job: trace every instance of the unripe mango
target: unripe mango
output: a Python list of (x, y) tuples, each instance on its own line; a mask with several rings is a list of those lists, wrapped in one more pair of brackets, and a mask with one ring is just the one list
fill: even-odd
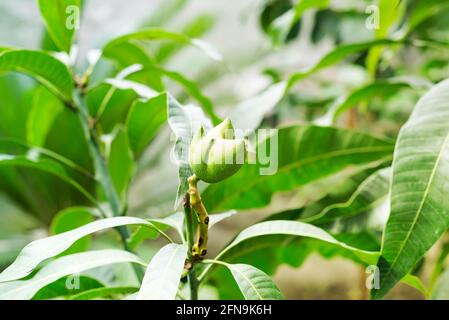
[(210, 183), (215, 183), (223, 180), (235, 174), (242, 166), (246, 159), (246, 143), (244, 139), (234, 139), (234, 129), (230, 120), (226, 119), (207, 133), (206, 134), (204, 128), (200, 128), (191, 141), (189, 153), (189, 162), (192, 170), (197, 177), (201, 180)]

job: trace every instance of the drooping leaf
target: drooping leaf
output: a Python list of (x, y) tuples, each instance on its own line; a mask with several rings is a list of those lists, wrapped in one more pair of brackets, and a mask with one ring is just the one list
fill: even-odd
[(188, 185), (187, 180), (193, 173), (188, 162), (189, 147), (192, 137), (202, 124), (206, 128), (210, 128), (212, 125), (209, 119), (207, 119), (201, 109), (192, 105), (182, 106), (178, 101), (169, 95), (167, 108), (168, 122), (176, 138), (173, 154), (178, 168), (178, 172), (179, 184), (175, 204), (175, 208), (178, 208), (184, 196), (188, 189)]
[(380, 289), (373, 291), (373, 298), (381, 298), (404, 276), (410, 272), (415, 265), (449, 227), (449, 217), (447, 213), (448, 201), (444, 195), (449, 192), (447, 181), (448, 159), (449, 149), (448, 145), (449, 137), (449, 81), (443, 81), (434, 87), (420, 99), (408, 121), (401, 129), (396, 146), (394, 157), (391, 197), (391, 213), (384, 234), (382, 254), (378, 264), (380, 271)]
[(296, 221), (276, 220), (278, 221), (267, 221), (256, 224), (244, 230), (234, 239), (232, 243), (225, 248), (217, 257), (218, 258), (225, 256), (232, 248), (240, 243), (249, 239), (271, 235), (275, 235), (279, 234), (305, 237), (315, 239), (339, 246), (347, 250), (351, 251), (358, 256), (364, 261), (368, 263), (372, 263), (376, 262), (379, 255), (379, 253), (362, 250), (350, 246), (337, 240), (325, 231), (313, 225)]
[(389, 167), (375, 172), (359, 185), (357, 189), (352, 195), (348, 201), (341, 203), (333, 204), (327, 207), (318, 214), (309, 218), (305, 219), (310, 222), (311, 220), (315, 224), (323, 223), (335, 220), (339, 218), (343, 218), (345, 219), (356, 216), (362, 213), (375, 208), (385, 201), (389, 193), (391, 169)]
[(119, 226), (128, 225), (143, 225), (152, 226), (151, 223), (143, 219), (132, 217), (115, 217), (98, 220), (73, 230), (42, 239), (34, 241), (27, 245), (21, 252), (14, 262), (0, 274), (0, 282), (4, 282), (19, 279), (24, 277), (31, 273), (40, 263), (47, 259), (55, 256), (65, 251), (78, 240), (88, 235), (98, 231)]
[(27, 300), (32, 298), (40, 289), (53, 282), (65, 276), (79, 273), (91, 269), (102, 266), (119, 263), (134, 263), (144, 265), (146, 264), (138, 257), (130, 252), (112, 249), (102, 250), (79, 253), (62, 257), (51, 262), (44, 267), (32, 278), (25, 280), (12, 281), (0, 284), (0, 300), (6, 299), (19, 300)]
[[(208, 186), (203, 193), (203, 199), (207, 208), (216, 211), (234, 209), (245, 209), (261, 207), (270, 203), (271, 198), (275, 193), (292, 190), (298, 188), (356, 166), (369, 166), (376, 167), (390, 159), (393, 149), (393, 145), (390, 141), (384, 140), (350, 130), (308, 125), (298, 125), (282, 128), (273, 136), (268, 139), (260, 139), (256, 152), (258, 159), (256, 164), (246, 164), (232, 177), (222, 182)], [(289, 150), (289, 152), (278, 152), (281, 150)], [(265, 151), (268, 147), (269, 153)]]
[[(285, 246), (295, 237), (302, 237), (306, 240), (310, 239), (325, 243), (354, 255), (362, 261), (368, 264), (375, 264), (379, 256), (378, 252), (362, 250), (348, 245), (339, 241), (322, 229), (313, 225), (296, 221), (277, 220), (258, 223), (244, 230), (224, 249), (217, 255), (216, 260), (228, 261), (228, 259), (235, 259), (236, 256), (240, 256), (250, 248), (257, 248), (272, 247), (281, 248)], [(210, 266), (208, 266), (200, 277), (204, 277), (210, 270)], [(291, 236), (289, 239), (283, 236)], [(249, 246), (245, 248), (247, 242)]]
[(409, 78), (400, 78), (402, 77), (396, 79), (380, 80), (363, 86), (351, 92), (349, 95), (339, 98), (326, 114), (326, 115), (316, 120), (316, 123), (322, 125), (329, 125), (336, 122), (340, 115), (351, 108), (356, 107), (361, 102), (368, 101), (374, 97), (381, 95), (385, 97), (398, 91), (405, 88), (413, 88), (417, 90), (424, 88), (428, 89), (431, 84), (424, 81), (415, 81), (415, 79)]
[(273, 282), (269, 276), (262, 271), (252, 266), (245, 264), (231, 264), (220, 262), (230, 270), (243, 295), (246, 300), (280, 300), (284, 299), (283, 295)]
[(34, 78), (40, 82), (50, 90), (54, 94), (63, 101), (67, 102), (71, 101), (74, 85), (69, 69), (61, 62), (57, 59), (46, 53), (38, 51), (26, 50), (8, 50), (0, 53), (0, 72), (17, 72), (24, 73)]
[(72, 41), (76, 28), (79, 27), (80, 0), (40, 0), (38, 1), (41, 14), (44, 19), (50, 37), (60, 50), (70, 53)]
[[(181, 32), (190, 38), (200, 38), (214, 27), (216, 21), (215, 17), (207, 14), (202, 14), (195, 17), (184, 25)], [(156, 60), (160, 63), (165, 61), (185, 47), (185, 44), (179, 43), (166, 43), (168, 44), (163, 44), (158, 48), (156, 56)]]
[(103, 54), (107, 57), (110, 53), (114, 51), (114, 47), (123, 43), (137, 40), (144, 41), (167, 40), (188, 44), (194, 46), (198, 48), (211, 58), (215, 60), (222, 60), (221, 55), (206, 43), (198, 39), (192, 39), (185, 35), (180, 33), (177, 33), (158, 28), (152, 28), (150, 29), (142, 30), (119, 37), (107, 43), (103, 49)]
[(312, 74), (320, 70), (335, 64), (341, 61), (349, 56), (354, 54), (365, 50), (370, 48), (385, 45), (395, 45), (400, 44), (404, 41), (399, 40), (385, 39), (377, 39), (370, 41), (357, 43), (353, 43), (339, 46), (328, 53), (321, 58), (316, 64), (309, 68), (303, 71), (292, 74), (289, 79), (287, 87), (287, 91), (289, 89), (299, 81)]
[(236, 135), (240, 130), (244, 132), (241, 136), (247, 133), (251, 133), (259, 127), (265, 115), (272, 111), (282, 98), (283, 98), (286, 86), (285, 81), (271, 86), (259, 94), (249, 99), (242, 102), (235, 107), (228, 116), (231, 120), (236, 131)]
[(166, 94), (162, 94), (154, 98), (147, 100), (139, 100), (134, 103), (129, 112), (126, 125), (130, 144), (133, 151), (136, 156), (139, 156), (159, 131), (167, 118), (167, 109), (168, 99)]
[(186, 245), (172, 244), (168, 244), (158, 251), (149, 264), (143, 280), (142, 285), (136, 297), (137, 300), (174, 300), (179, 286), (181, 275), (183, 271), (188, 249)]

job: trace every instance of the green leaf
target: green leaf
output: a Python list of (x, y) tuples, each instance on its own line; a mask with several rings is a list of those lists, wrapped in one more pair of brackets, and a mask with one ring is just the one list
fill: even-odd
[(272, 41), (274, 45), (278, 45), (285, 42), (291, 30), (295, 25), (301, 18), (305, 11), (312, 8), (325, 8), (329, 5), (329, 0), (299, 0), (293, 8), (287, 11), (273, 21), (269, 27), (269, 33), (271, 37)]
[(206, 43), (198, 39), (192, 39), (185, 35), (180, 33), (173, 32), (158, 28), (151, 28), (124, 35), (113, 40), (106, 44), (103, 50), (103, 54), (107, 57), (112, 53), (113, 55), (114, 47), (119, 45), (123, 43), (135, 41), (144, 41), (167, 40), (178, 42), (191, 45), (199, 49), (211, 58), (215, 60), (222, 60), (222, 56)]
[(136, 297), (137, 300), (174, 300), (176, 297), (187, 254), (188, 249), (186, 245), (172, 244), (168, 244), (158, 251), (149, 264), (143, 280), (142, 285)]
[(410, 272), (415, 265), (449, 227), (449, 216), (445, 213), (449, 204), (444, 195), (449, 192), (447, 180), (449, 148), (448, 144), (449, 138), (449, 81), (443, 81), (434, 87), (420, 99), (407, 123), (401, 128), (395, 150), (393, 165), (393, 172), (391, 196), (391, 213), (384, 234), (382, 255), (379, 261), (380, 277), (380, 289), (373, 291), (373, 298), (381, 298), (404, 276)]
[(373, 209), (380, 205), (386, 200), (389, 193), (391, 170), (390, 168), (384, 168), (370, 175), (366, 180), (362, 182), (352, 195), (349, 200), (343, 203), (339, 203), (328, 206), (318, 214), (302, 220), (309, 222), (313, 221), (314, 224), (324, 223), (341, 218), (345, 219), (356, 216)]
[[(185, 25), (182, 29), (182, 33), (191, 38), (198, 38), (204, 35), (214, 27), (216, 21), (215, 17), (207, 14), (203, 14), (195, 17)], [(165, 61), (185, 47), (185, 44), (179, 43), (168, 43), (166, 44), (162, 44), (157, 51), (156, 60), (160, 63)]]
[[(373, 137), (369, 135), (349, 130), (308, 125), (298, 125), (279, 129), (278, 133), (268, 140), (259, 139), (258, 152), (258, 163), (244, 165), (237, 174), (222, 182), (208, 186), (203, 193), (203, 199), (206, 207), (210, 210), (248, 209), (266, 206), (270, 203), (271, 197), (276, 193), (295, 189), (342, 172), (358, 166), (363, 167), (376, 167), (390, 159), (393, 148), (393, 144), (389, 141)], [(270, 157), (262, 160), (261, 155), (267, 147), (270, 152)]]
[(406, 284), (414, 288), (420, 292), (427, 298), (428, 294), (428, 291), (426, 287), (418, 277), (411, 274), (409, 274), (407, 275), (401, 279), (401, 282)]
[(132, 294), (139, 290), (135, 287), (110, 287), (108, 288), (96, 288), (89, 290), (87, 290), (78, 294), (71, 296), (69, 300), (90, 300), (103, 297), (110, 296), (123, 295)]
[(367, 101), (377, 96), (387, 96), (405, 88), (413, 88), (417, 90), (428, 89), (432, 84), (426, 81), (421, 81), (411, 78), (399, 77), (386, 80), (380, 80), (363, 86), (351, 92), (349, 95), (339, 98), (330, 109), (325, 116), (316, 120), (316, 123), (322, 125), (329, 125), (336, 122), (340, 115), (351, 108), (356, 107), (360, 102)]
[(40, 263), (47, 259), (55, 256), (63, 252), (69, 248), (78, 240), (90, 234), (106, 229), (126, 225), (142, 225), (153, 226), (151, 223), (143, 219), (131, 217), (115, 217), (98, 220), (73, 230), (46, 238), (34, 241), (27, 245), (21, 252), (14, 262), (0, 274), (0, 282), (4, 282), (19, 279), (24, 277), (31, 273)]
[(74, 254), (62, 257), (51, 262), (44, 267), (31, 279), (12, 281), (0, 284), (0, 300), (8, 299), (15, 300), (26, 300), (30, 299), (42, 288), (65, 276), (80, 273), (87, 270), (102, 266), (119, 263), (134, 263), (144, 265), (146, 264), (140, 258), (133, 254), (125, 251), (120, 250), (108, 249)]
[(40, 11), (45, 22), (49, 34), (51, 38), (60, 50), (70, 53), (70, 50), (76, 26), (80, 22), (75, 19), (79, 19), (80, 5), (80, 0), (38, 0)]
[(97, 200), (83, 187), (76, 181), (70, 176), (61, 164), (53, 160), (46, 158), (44, 158), (41, 150), (37, 148), (33, 148), (28, 151), (26, 155), (19, 155), (3, 153), (0, 153), (0, 167), (4, 166), (17, 167), (22, 167), (34, 169), (48, 173), (57, 177), (68, 183), (74, 187), (84, 195), (88, 199), (94, 204), (97, 204)]
[(176, 82), (185, 89), (186, 92), (197, 100), (204, 110), (204, 111), (211, 119), (214, 125), (216, 125), (222, 121), (215, 113), (214, 110), (213, 105), (210, 99), (202, 93), (198, 85), (194, 82), (188, 79), (181, 74), (180, 73), (161, 68), (157, 68), (155, 67), (151, 68), (147, 67), (146, 70), (155, 70), (166, 76)]
[(184, 196), (188, 189), (188, 185), (187, 180), (193, 173), (188, 162), (189, 147), (192, 137), (200, 127), (202, 125), (206, 128), (210, 128), (212, 125), (200, 108), (191, 105), (183, 106), (173, 97), (169, 95), (167, 108), (168, 122), (176, 138), (174, 149), (174, 158), (178, 167), (178, 176), (179, 182), (176, 200), (175, 201), (175, 208), (178, 208)]
[(228, 252), (234, 247), (243, 242), (252, 238), (261, 237), (271, 235), (288, 235), (305, 237), (320, 240), (343, 248), (344, 249), (351, 251), (361, 259), (367, 263), (372, 264), (376, 262), (379, 255), (379, 252), (374, 252), (362, 250), (350, 246), (337, 240), (325, 231), (324, 230), (313, 225), (296, 221), (276, 220), (278, 221), (267, 221), (256, 224), (244, 230), (234, 239), (232, 243), (225, 248), (217, 257), (217, 260)]
[[(61, 211), (55, 216), (50, 226), (50, 230), (52, 234), (58, 234), (69, 231), (87, 224), (93, 221), (94, 213), (91, 208), (77, 207), (72, 207)], [(74, 253), (86, 251), (88, 249), (90, 242), (90, 237), (84, 237), (73, 244), (70, 248), (66, 250), (63, 254), (66, 255)]]
[(251, 133), (259, 127), (263, 120), (266, 114), (272, 111), (284, 96), (286, 85), (285, 81), (273, 85), (255, 96), (238, 104), (231, 112), (228, 116), (231, 120), (235, 129), (238, 130), (242, 130), (246, 133), (249, 132)]
[(245, 264), (231, 264), (220, 262), (218, 263), (227, 267), (231, 272), (243, 295), (246, 300), (283, 300), (284, 298), (280, 291), (273, 282), (269, 276), (262, 271), (252, 266)]
[(31, 109), (27, 121), (27, 142), (31, 145), (38, 146), (42, 146), (44, 145), (48, 134), (53, 125), (54, 122), (64, 107), (61, 101), (54, 96), (53, 94), (43, 87), (39, 87), (33, 95)]
[(41, 289), (33, 296), (32, 300), (45, 300), (58, 298), (65, 297), (86, 291), (95, 290), (99, 289), (104, 288), (104, 285), (97, 280), (87, 276), (81, 275), (78, 277), (70, 277), (70, 276), (62, 278), (46, 286)]
[(20, 72), (31, 76), (40, 82), (59, 98), (65, 102), (69, 102), (72, 100), (72, 96), (74, 85), (70, 71), (62, 62), (48, 54), (43, 52), (27, 50), (11, 50), (0, 53), (0, 72)]
[(175, 18), (185, 7), (189, 0), (168, 0), (163, 2), (154, 9), (150, 17), (146, 19), (146, 20), (143, 24), (144, 27), (157, 27), (166, 24)]
[[(405, 5), (404, 6), (405, 1), (399, 0), (378, 0), (378, 12), (379, 16), (378, 18), (379, 24), (374, 30), (375, 38), (380, 39), (388, 37), (390, 30), (394, 27), (396, 22), (400, 19), (404, 11)], [(367, 69), (372, 78), (376, 77), (377, 66), (382, 54), (383, 47), (375, 47), (370, 49), (367, 56), (366, 61)]]
[[(215, 260), (219, 260), (228, 261), (228, 259), (235, 259), (236, 256), (240, 256), (249, 250), (274, 246), (278, 249), (285, 247), (295, 237), (302, 237), (323, 242), (341, 250), (351, 253), (366, 264), (375, 264), (379, 256), (378, 252), (362, 250), (348, 245), (338, 240), (322, 229), (313, 225), (296, 221), (278, 220), (258, 223), (244, 230), (223, 250), (218, 254)], [(201, 275), (200, 278), (204, 278), (211, 268), (209, 265)], [(284, 237), (291, 236), (290, 239)]]
[(322, 57), (316, 64), (304, 71), (295, 73), (291, 75), (288, 82), (287, 89), (288, 90), (294, 85), (301, 80), (310, 75), (320, 70), (330, 66), (337, 63), (341, 61), (349, 56), (368, 49), (374, 47), (386, 45), (392, 45), (390, 46), (400, 44), (404, 41), (401, 40), (383, 39), (377, 39), (371, 41), (341, 45), (331, 51)]
[(130, 145), (136, 157), (139, 156), (161, 129), (167, 118), (167, 110), (168, 98), (165, 93), (148, 100), (137, 100), (130, 109), (126, 123)]
[(110, 148), (107, 159), (108, 169), (116, 191), (121, 200), (123, 208), (127, 205), (126, 203), (128, 191), (128, 188), (134, 174), (134, 158), (130, 146), (127, 133), (123, 127), (119, 126), (112, 134), (112, 140), (110, 144)]

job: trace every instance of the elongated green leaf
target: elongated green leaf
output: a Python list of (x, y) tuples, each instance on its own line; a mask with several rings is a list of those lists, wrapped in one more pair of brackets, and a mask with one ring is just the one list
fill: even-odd
[[(182, 33), (191, 38), (198, 38), (204, 35), (214, 27), (216, 21), (215, 17), (207, 14), (203, 14), (195, 17), (185, 25), (182, 29)], [(166, 60), (186, 46), (185, 44), (179, 43), (168, 43), (166, 44), (162, 44), (159, 48), (156, 55), (156, 60), (160, 63)]]
[(410, 272), (415, 265), (449, 227), (449, 216), (446, 211), (449, 205), (446, 195), (449, 191), (447, 180), (449, 145), (449, 81), (445, 80), (434, 87), (421, 98), (407, 123), (401, 129), (395, 151), (393, 166), (393, 172), (391, 196), (391, 211), (384, 235), (382, 255), (379, 260), (380, 278), (380, 289), (373, 291), (373, 298), (381, 298), (404, 276)]
[(108, 157), (108, 169), (113, 183), (117, 193), (121, 200), (122, 206), (126, 206), (127, 195), (128, 193), (128, 188), (134, 174), (134, 157), (128, 141), (128, 135), (123, 127), (119, 126), (112, 134), (113, 137), (110, 146)]
[(198, 48), (211, 58), (215, 60), (222, 60), (221, 55), (214, 50), (214, 49), (204, 42), (198, 39), (192, 39), (185, 35), (180, 33), (177, 33), (158, 28), (152, 28), (150, 29), (142, 30), (119, 37), (106, 44), (103, 50), (103, 54), (107, 57), (114, 49), (114, 47), (123, 43), (137, 40), (144, 41), (167, 40), (188, 44), (189, 44)]
[(142, 285), (136, 297), (137, 300), (175, 300), (179, 285), (181, 276), (183, 271), (188, 249), (186, 245), (172, 244), (168, 244), (157, 252), (149, 264), (143, 280)]
[(17, 155), (2, 153), (0, 153), (0, 166), (24, 167), (29, 168), (36, 169), (48, 173), (57, 177), (68, 183), (74, 187), (84, 195), (88, 199), (94, 204), (98, 203), (97, 202), (94, 197), (67, 173), (63, 166), (59, 163), (53, 160), (41, 157), (41, 153), (40, 149), (30, 149), (26, 155)]
[(330, 125), (331, 123), (335, 123), (339, 116), (349, 109), (357, 106), (357, 104), (364, 101), (368, 101), (374, 97), (381, 95), (383, 96), (387, 96), (396, 92), (404, 88), (414, 88), (418, 90), (423, 88), (428, 89), (431, 84), (424, 81), (414, 81), (414, 79), (408, 78), (396, 78), (398, 79), (380, 80), (363, 86), (351, 92), (348, 96), (344, 96), (336, 101), (336, 102), (330, 109), (326, 115), (321, 118), (317, 119), (316, 123), (322, 125)]
[[(390, 31), (395, 25), (401, 17), (405, 7), (404, 1), (398, 0), (379, 0), (378, 3), (378, 20), (379, 24), (374, 30), (375, 38), (380, 39), (388, 37)], [(372, 78), (375, 78), (377, 69), (378, 62), (382, 56), (383, 47), (377, 46), (369, 50), (366, 60), (367, 69)]]
[[(207, 208), (211, 210), (247, 209), (265, 206), (269, 203), (273, 194), (294, 189), (333, 175), (345, 169), (354, 168), (354, 166), (371, 166), (375, 167), (389, 159), (393, 150), (393, 146), (391, 142), (353, 131), (342, 129), (304, 125), (298, 125), (279, 129), (278, 133), (269, 140), (261, 139), (257, 148), (258, 162), (253, 164), (244, 165), (237, 174), (222, 182), (208, 186), (203, 195), (203, 199)], [(289, 150), (289, 152), (279, 152), (282, 150)], [(269, 153), (264, 152), (268, 147)]]
[(79, 253), (62, 257), (51, 262), (40, 270), (32, 279), (13, 281), (0, 284), (0, 299), (25, 300), (31, 299), (35, 295), (38, 290), (55, 281), (65, 276), (76, 274), (87, 270), (106, 265), (121, 263), (133, 263), (146, 265), (141, 259), (135, 255), (126, 251), (110, 249), (108, 250), (102, 250)]
[(80, 0), (38, 0), (40, 11), (45, 22), (49, 34), (51, 38), (60, 50), (70, 53), (71, 45), (75, 30), (79, 26)]
[(259, 94), (249, 99), (242, 102), (234, 108), (228, 116), (231, 120), (236, 131), (236, 135), (241, 129), (245, 135), (248, 131), (251, 133), (258, 128), (263, 120), (264, 116), (274, 109), (274, 108), (280, 101), (283, 98), (286, 86), (285, 81), (271, 86)]
[(276, 221), (268, 221), (259, 223), (248, 228), (241, 232), (231, 244), (229, 245), (218, 255), (217, 259), (224, 255), (235, 246), (242, 242), (253, 238), (271, 235), (275, 235), (279, 234), (305, 237), (315, 239), (339, 246), (352, 252), (358, 256), (367, 263), (372, 264), (376, 262), (379, 255), (379, 253), (357, 249), (339, 241), (322, 229), (310, 224), (294, 221), (278, 220)]
[(262, 271), (252, 266), (245, 264), (237, 264), (219, 263), (226, 266), (230, 270), (242, 293), (246, 301), (247, 300), (280, 300), (284, 299), (283, 295), (273, 282), (269, 276)]
[(138, 157), (160, 130), (167, 118), (167, 109), (168, 99), (166, 94), (162, 94), (154, 98), (147, 100), (139, 100), (134, 103), (128, 115), (127, 122), (127, 126), (129, 141), (132, 149), (135, 155)]
[(27, 141), (30, 145), (39, 146), (43, 146), (50, 130), (56, 118), (63, 109), (63, 105), (59, 99), (58, 99), (46, 89), (42, 87), (39, 87), (33, 96), (32, 105), (27, 121)]
[(43, 52), (27, 50), (8, 50), (0, 53), (0, 73), (10, 71), (24, 73), (31, 76), (40, 82), (61, 99), (66, 102), (71, 101), (74, 84), (69, 70), (62, 62), (48, 54)]
[(47, 259), (55, 256), (67, 250), (73, 243), (87, 235), (106, 229), (126, 225), (143, 225), (152, 226), (151, 223), (143, 219), (131, 217), (115, 217), (95, 221), (73, 230), (46, 238), (34, 241), (27, 245), (21, 252), (14, 262), (0, 274), (0, 282), (4, 282), (19, 279), (24, 277), (31, 273), (40, 263)]
[(92, 300), (92, 299), (104, 297), (114, 295), (125, 295), (135, 293), (139, 289), (135, 287), (110, 287), (108, 288), (96, 288), (79, 293), (70, 297), (70, 300)]
[(200, 89), (196, 83), (188, 79), (181, 74), (180, 73), (161, 68), (146, 68), (149, 70), (153, 69), (157, 70), (177, 83), (183, 87), (188, 94), (195, 98), (204, 110), (204, 111), (211, 119), (214, 125), (216, 125), (221, 122), (221, 119), (215, 114), (211, 100), (202, 93)]
[(349, 56), (373, 47), (385, 45), (393, 45), (402, 44), (402, 40), (380, 39), (374, 40), (365, 42), (355, 43), (344, 45), (339, 46), (325, 55), (314, 65), (306, 70), (292, 74), (289, 79), (288, 83), (287, 90), (291, 88), (295, 84), (299, 81), (312, 74), (320, 70), (330, 66), (341, 61)]
[(183, 106), (173, 97), (169, 96), (167, 108), (168, 122), (176, 138), (174, 149), (174, 157), (177, 163), (179, 183), (176, 200), (175, 201), (175, 208), (178, 208), (184, 196), (188, 189), (188, 185), (187, 180), (193, 173), (188, 162), (189, 146), (194, 133), (195, 133), (202, 124), (206, 129), (211, 127), (212, 125), (200, 108), (191, 105)]
[(389, 167), (375, 172), (362, 182), (350, 198), (349, 200), (343, 203), (332, 204), (324, 209), (319, 214), (306, 219), (306, 221), (313, 221), (315, 224), (328, 222), (340, 218), (344, 218), (346, 219), (360, 214), (376, 207), (385, 201), (389, 193), (391, 169)]
[[(275, 220), (258, 223), (244, 230), (223, 250), (217, 255), (216, 260), (226, 261), (232, 259), (251, 249), (258, 248), (268, 248), (274, 246), (278, 248), (282, 248), (288, 246), (293, 237), (303, 237), (312, 240), (317, 240), (352, 254), (365, 263), (370, 264), (375, 264), (379, 256), (378, 252), (362, 250), (348, 245), (336, 239), (324, 230), (320, 228), (310, 224), (295, 221), (279, 220)], [(208, 266), (200, 277), (204, 277), (212, 267)], [(250, 247), (244, 247), (247, 242)], [(290, 239), (285, 238), (284, 236), (290, 236)]]
[(401, 31), (405, 34), (408, 34), (425, 21), (435, 16), (435, 13), (444, 12), (449, 6), (449, 2), (445, 1), (435, 0), (429, 0), (425, 2), (418, 1), (412, 4), (412, 10), (406, 22), (403, 26)]
[(269, 31), (272, 41), (274, 45), (278, 45), (286, 40), (289, 33), (294, 26), (301, 18), (305, 11), (312, 8), (324, 8), (328, 6), (330, 0), (301, 0), (296, 3), (295, 7), (289, 10), (274, 20), (269, 27)]

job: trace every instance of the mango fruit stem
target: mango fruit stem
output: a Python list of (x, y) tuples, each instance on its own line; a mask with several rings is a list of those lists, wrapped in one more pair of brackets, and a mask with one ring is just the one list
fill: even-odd
[(190, 205), (193, 210), (196, 213), (198, 222), (197, 233), (197, 237), (195, 243), (192, 248), (192, 256), (195, 258), (200, 259), (204, 257), (207, 253), (208, 230), (209, 224), (209, 217), (206, 209), (202, 202), (197, 186), (199, 180), (197, 176), (194, 175), (188, 178), (190, 201)]

